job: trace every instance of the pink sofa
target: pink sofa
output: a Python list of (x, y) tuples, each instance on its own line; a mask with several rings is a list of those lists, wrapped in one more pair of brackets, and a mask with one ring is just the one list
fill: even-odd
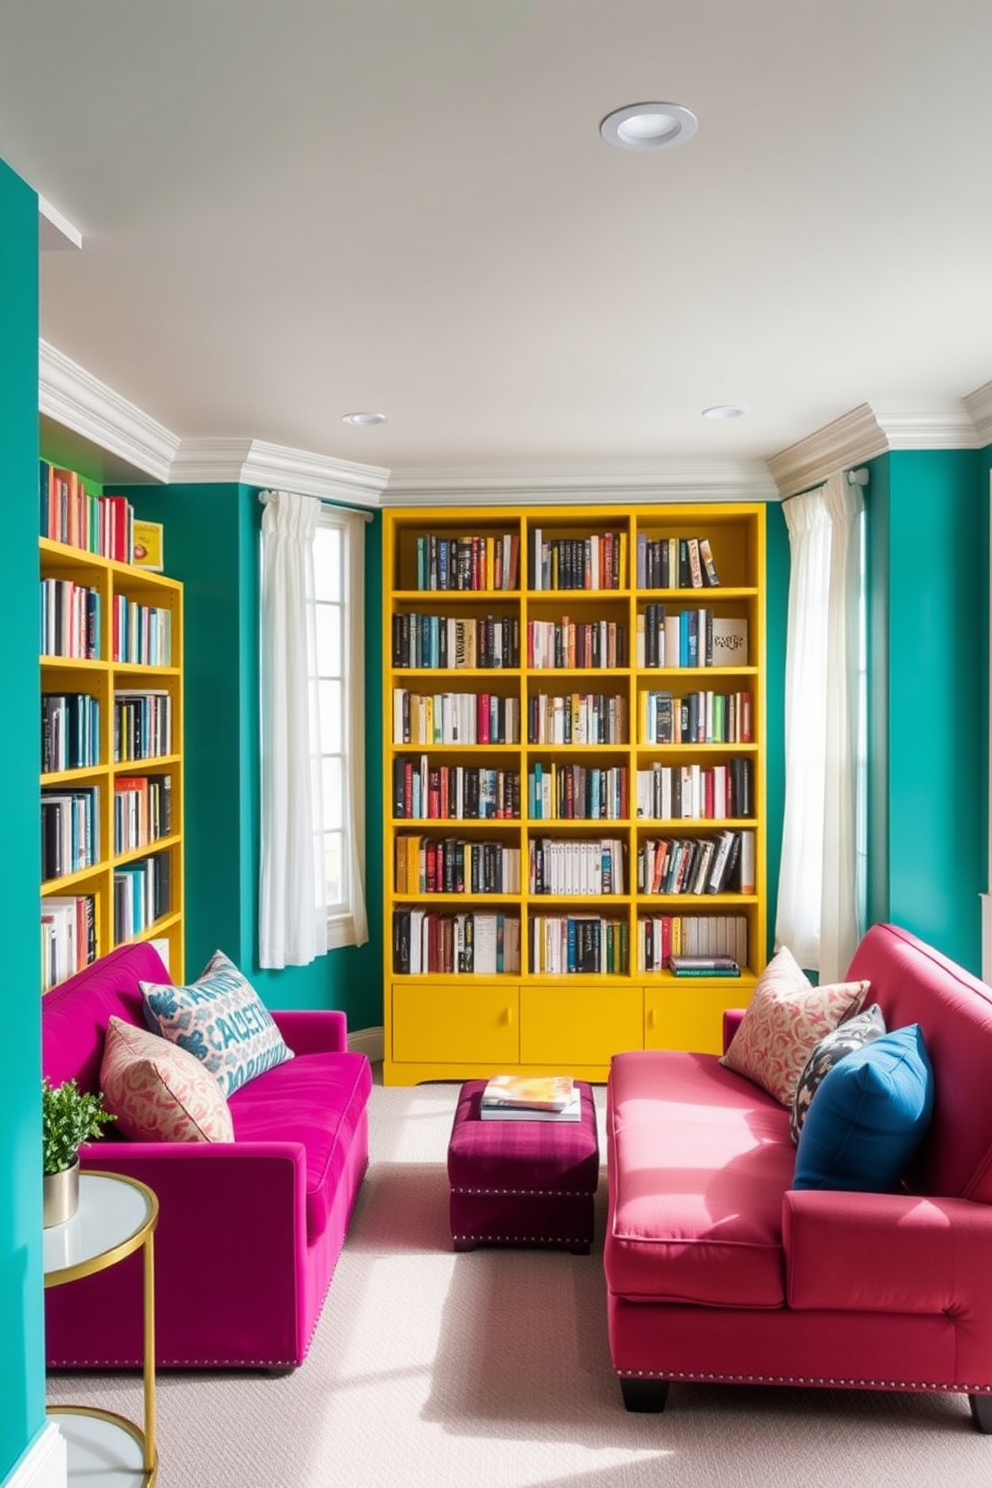
[[(157, 1363), (182, 1368), (256, 1367), (280, 1372), (302, 1363), (311, 1341), (368, 1161), (367, 1105), (372, 1083), (368, 1059), (347, 1051), (345, 1016), (334, 1010), (272, 1013), (294, 1057), (248, 1082), (228, 1098), (235, 1132), (235, 1143), (148, 1143), (107, 1136), (80, 1149), (84, 1169), (128, 1174), (148, 1184), (159, 1197), (160, 1211), (155, 1241)], [(97, 1090), (106, 1024), (112, 1014), (144, 1028), (139, 980), (170, 981), (156, 950), (146, 943), (117, 949), (43, 997), (43, 1071), (55, 1084), (74, 1076), (82, 1089)], [(142, 1366), (141, 1252), (109, 1270), (46, 1293), (46, 1343), (48, 1364), (58, 1369)]]
[[(661, 1410), (670, 1381), (708, 1381), (967, 1393), (978, 1430), (992, 1432), (992, 989), (902, 929), (878, 924), (863, 937), (847, 975), (871, 980), (868, 1000), (880, 1004), (889, 1030), (919, 1023), (933, 1067), (935, 1099), (932, 1121), (905, 1191), (876, 1193), (791, 1188), (796, 1152), (789, 1135), (789, 1111), (756, 1085), (721, 1065), (715, 1055), (656, 1051), (619, 1054), (613, 1059), (607, 1101), (608, 1218), (604, 1252), (610, 1350), (628, 1410)], [(727, 1016), (726, 1044), (740, 1014)]]

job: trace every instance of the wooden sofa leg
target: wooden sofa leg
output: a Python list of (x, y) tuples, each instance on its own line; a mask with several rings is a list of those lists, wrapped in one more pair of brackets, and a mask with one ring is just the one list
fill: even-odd
[(659, 1413), (664, 1410), (669, 1387), (668, 1380), (646, 1378), (620, 1377), (620, 1384), (624, 1406), (628, 1412), (647, 1413)]
[(984, 1434), (992, 1434), (992, 1395), (986, 1394), (972, 1394), (968, 1396), (972, 1418), (978, 1431)]

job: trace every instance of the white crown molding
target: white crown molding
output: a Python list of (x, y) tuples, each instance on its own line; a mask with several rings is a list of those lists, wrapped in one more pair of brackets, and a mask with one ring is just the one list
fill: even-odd
[(978, 448), (992, 442), (992, 383), (987, 383), (957, 404), (925, 412), (906, 412), (875, 407), (865, 403), (769, 459), (768, 465), (783, 499), (821, 483), (834, 473), (889, 451), (938, 449), (943, 450)]
[(290, 490), (297, 494), (377, 508), (390, 473), (386, 468), (356, 463), (256, 440), (214, 439), (182, 440), (170, 469), (169, 482), (180, 484), (240, 483), (263, 488)]
[(980, 440), (968, 409), (963, 402), (942, 409), (925, 412), (905, 412), (874, 407), (875, 418), (890, 450), (913, 450), (936, 449), (944, 450), (977, 448)]
[(105, 451), (118, 456), (157, 481), (167, 481), (173, 459), (179, 446), (178, 437), (43, 340), (39, 340), (39, 409), (41, 413)]
[(39, 250), (46, 251), (77, 250), (82, 248), (83, 240), (80, 232), (60, 211), (39, 194), (38, 198), (39, 214)]
[(766, 465), (760, 461), (727, 462), (719, 465), (682, 459), (663, 462), (650, 468), (616, 469), (608, 473), (502, 472), (497, 470), (427, 471), (393, 471), (383, 497), (384, 506), (443, 505), (487, 506), (492, 505), (579, 503), (610, 505), (740, 500), (751, 501), (778, 501), (778, 491)]
[(823, 482), (837, 470), (850, 467), (885, 452), (888, 447), (885, 435), (880, 428), (870, 405), (862, 404), (814, 433), (771, 457), (767, 465), (783, 500)]
[(992, 382), (988, 382), (977, 389), (962, 400), (978, 437), (979, 447), (984, 447), (992, 443)]

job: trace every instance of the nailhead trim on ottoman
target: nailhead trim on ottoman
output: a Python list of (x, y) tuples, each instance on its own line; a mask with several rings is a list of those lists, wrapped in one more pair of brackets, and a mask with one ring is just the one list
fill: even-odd
[(595, 1194), (599, 1175), (599, 1153), (595, 1107), (590, 1085), (577, 1081), (581, 1111), (579, 1122), (560, 1123), (538, 1120), (481, 1120), (480, 1100), (487, 1081), (473, 1079), (462, 1086), (454, 1117), (447, 1162), (450, 1190), (450, 1228), (455, 1251), (472, 1250), (478, 1244), (563, 1247), (577, 1254), (588, 1253), (593, 1238)]

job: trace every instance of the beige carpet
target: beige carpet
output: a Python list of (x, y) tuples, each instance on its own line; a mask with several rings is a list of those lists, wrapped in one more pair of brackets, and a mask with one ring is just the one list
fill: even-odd
[[(975, 1433), (964, 1398), (673, 1385), (662, 1416), (626, 1414), (607, 1354), (601, 1254), (483, 1250), (456, 1256), (449, 1247), (444, 1159), (457, 1087), (375, 1088), (371, 1105), (372, 1163), (309, 1357), (292, 1376), (164, 1374), (158, 1379), (159, 1488), (500, 1488), (843, 1488), (867, 1480), (875, 1488), (964, 1488), (992, 1481), (992, 1440)], [(140, 1383), (131, 1376), (60, 1376), (49, 1381), (50, 1401), (95, 1405), (140, 1417)], [(597, 1222), (602, 1235), (604, 1173)]]

